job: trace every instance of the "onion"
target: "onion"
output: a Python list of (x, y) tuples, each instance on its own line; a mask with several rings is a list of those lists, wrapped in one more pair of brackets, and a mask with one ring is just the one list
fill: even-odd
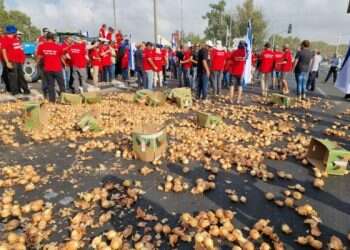
[(214, 249), (214, 244), (213, 240), (209, 237), (206, 237), (204, 240), (204, 244), (207, 249), (209, 250)]
[(82, 230), (73, 230), (71, 233), (71, 239), (74, 241), (78, 241), (82, 239), (83, 235), (81, 231)]
[(259, 250), (270, 250), (271, 249), (270, 245), (265, 242), (263, 242), (260, 246)]
[(290, 225), (284, 224), (283, 224), (281, 229), (283, 233), (287, 234), (291, 234), (292, 233), (292, 229), (288, 226)]
[(289, 197), (287, 197), (284, 202), (284, 204), (288, 207), (293, 207), (294, 205), (294, 199)]
[(265, 195), (265, 198), (268, 200), (273, 200), (275, 196), (273, 193), (269, 192), (268, 191)]
[(299, 192), (296, 191), (292, 193), (294, 199), (299, 200), (301, 200), (303, 197), (303, 195)]
[(105, 234), (108, 240), (111, 240), (117, 236), (117, 232), (113, 230), (111, 230), (106, 233)]
[(10, 232), (7, 237), (7, 240), (10, 245), (15, 244), (17, 241), (18, 243), (18, 238), (17, 234), (16, 234), (12, 232)]
[(163, 227), (162, 224), (158, 223), (154, 226), (154, 231), (157, 233), (161, 233), (163, 231)]
[(242, 249), (245, 250), (255, 250), (255, 247), (253, 243), (249, 241), (247, 241), (242, 245)]
[(330, 243), (328, 245), (330, 249), (339, 250), (345, 249), (344, 246), (343, 242), (337, 237), (333, 235), (330, 240)]
[(322, 190), (325, 185), (325, 183), (323, 179), (315, 178), (313, 183), (314, 187), (315, 187)]
[(297, 243), (301, 245), (305, 245), (308, 244), (308, 239), (307, 238), (303, 236), (299, 236), (296, 241)]
[(251, 239), (255, 241), (259, 239), (260, 237), (260, 233), (255, 229), (251, 229), (249, 235)]
[(122, 238), (117, 236), (118, 237), (114, 237), (111, 242), (110, 246), (113, 250), (117, 250), (121, 249), (122, 245), (123, 245), (123, 241)]
[(167, 225), (164, 225), (162, 229), (163, 233), (165, 234), (169, 234), (171, 232), (171, 228)]

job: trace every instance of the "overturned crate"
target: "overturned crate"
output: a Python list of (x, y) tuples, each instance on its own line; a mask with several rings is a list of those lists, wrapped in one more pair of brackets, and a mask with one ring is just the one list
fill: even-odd
[(289, 107), (294, 105), (295, 104), (295, 100), (292, 98), (288, 96), (280, 94), (274, 93), (271, 96), (271, 103), (281, 106)]
[(135, 93), (134, 98), (134, 102), (141, 103), (141, 104), (145, 104), (147, 100), (147, 97), (154, 91), (148, 90), (144, 89), (146, 90), (140, 90)]
[(83, 103), (88, 104), (93, 104), (100, 103), (102, 99), (101, 94), (98, 92), (85, 92), (87, 93), (82, 93), (81, 95), (83, 99)]
[(329, 140), (325, 140), (313, 138), (310, 143), (307, 155), (307, 159), (314, 167), (318, 168), (321, 172), (325, 172), (330, 175), (344, 175), (348, 173), (347, 167), (348, 167), (350, 159), (350, 152), (341, 147), (335, 142)]
[(99, 124), (99, 123), (95, 117), (90, 113), (85, 113), (77, 124), (78, 128), (83, 132), (97, 132), (102, 131), (102, 129)]
[(165, 129), (158, 126), (152, 125), (148, 125), (150, 126), (146, 126), (140, 127), (135, 129), (132, 135), (133, 143), (133, 151), (136, 157), (141, 160), (147, 162), (151, 162), (159, 160), (165, 153), (167, 148), (168, 143), (167, 140), (167, 136), (165, 132)]
[(146, 105), (150, 106), (155, 107), (163, 105), (166, 101), (166, 95), (161, 92), (153, 92), (148, 95), (147, 94)]
[(187, 96), (183, 97), (177, 97), (176, 99), (176, 103), (178, 107), (182, 109), (191, 108), (193, 103), (192, 98), (191, 96)]
[(176, 102), (177, 106), (181, 108), (188, 108), (192, 107), (192, 93), (190, 88), (174, 88), (176, 89), (172, 89), (167, 95), (167, 98), (175, 102)]
[(73, 105), (77, 105), (82, 104), (83, 100), (83, 98), (82, 96), (78, 94), (62, 93), (61, 96), (61, 103), (66, 104)]
[(25, 103), (24, 112), (24, 126), (26, 130), (33, 130), (42, 128), (47, 120), (47, 111), (43, 108), (43, 104), (41, 102), (31, 101)]
[(206, 128), (214, 129), (223, 124), (223, 119), (222, 121), (221, 117), (207, 113), (202, 112), (198, 112), (197, 115), (197, 122), (199, 126)]

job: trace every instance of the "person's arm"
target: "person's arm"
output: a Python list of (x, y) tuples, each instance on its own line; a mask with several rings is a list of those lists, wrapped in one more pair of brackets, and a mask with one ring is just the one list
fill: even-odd
[(12, 69), (13, 67), (12, 63), (10, 62), (9, 62), (7, 53), (6, 49), (2, 49), (3, 61), (4, 59), (7, 68)]
[(150, 63), (154, 70), (157, 70), (157, 67), (154, 62), (152, 58), (149, 58), (147, 59), (149, 63)]
[(208, 77), (210, 77), (210, 71), (208, 63), (206, 59), (202, 60), (203, 65)]

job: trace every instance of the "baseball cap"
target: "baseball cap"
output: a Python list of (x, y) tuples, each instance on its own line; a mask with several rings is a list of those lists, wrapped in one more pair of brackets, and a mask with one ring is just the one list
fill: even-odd
[(210, 47), (213, 47), (213, 42), (211, 40), (207, 40), (209, 41), (206, 41), (206, 45)]
[(16, 26), (12, 25), (7, 25), (5, 29), (5, 32), (8, 34), (16, 34), (17, 33), (17, 29)]

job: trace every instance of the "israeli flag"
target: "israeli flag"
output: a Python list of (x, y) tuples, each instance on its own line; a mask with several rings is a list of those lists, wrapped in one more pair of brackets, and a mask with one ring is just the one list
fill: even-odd
[(341, 91), (346, 94), (350, 94), (350, 46), (349, 44), (349, 48), (345, 57), (338, 76), (337, 81), (335, 86)]
[(251, 83), (252, 77), (252, 59), (253, 39), (253, 31), (252, 27), (251, 20), (249, 20), (247, 28), (247, 33), (245, 38), (246, 46), (246, 58), (244, 71), (243, 78), (243, 86), (245, 86), (250, 83)]
[(135, 70), (135, 61), (134, 54), (136, 50), (136, 46), (134, 42), (132, 40), (132, 36), (130, 33), (129, 38), (129, 69), (131, 70)]
[(173, 49), (177, 47), (175, 34), (173, 32), (172, 37), (172, 41), (171, 44), (172, 42), (172, 47)]

